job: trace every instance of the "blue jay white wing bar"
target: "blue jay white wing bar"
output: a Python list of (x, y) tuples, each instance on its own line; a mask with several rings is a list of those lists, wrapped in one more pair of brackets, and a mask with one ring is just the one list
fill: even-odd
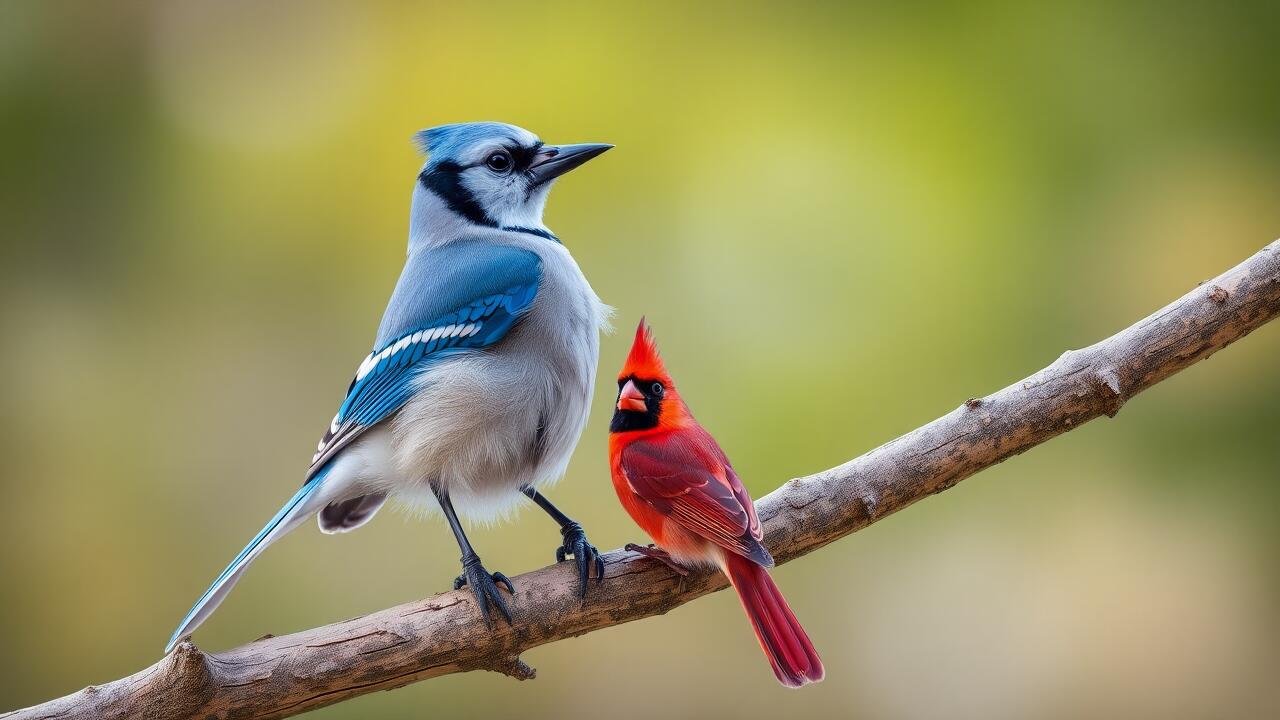
[[(722, 575), (693, 574), (682, 586), (667, 567), (631, 552), (607, 552), (605, 582), (582, 601), (573, 562), (562, 563), (516, 577), (515, 622), (487, 628), (468, 589), (448, 592), (353, 619), (280, 637), (270, 637), (221, 653), (205, 653), (187, 642), (153, 666), (131, 676), (0, 717), (15, 720), (97, 718), (287, 717), (356, 696), (455, 672), (490, 669), (524, 679), (535, 673), (518, 658), (524, 650), (605, 627), (660, 614), (726, 585)], [(1243, 337), (1280, 314), (1280, 242), (1275, 242), (1224, 274), (1202, 284), (1159, 311), (1095, 345), (1066, 353), (1046, 368), (988, 396), (971, 399), (940, 418), (836, 468), (788, 482), (756, 504), (766, 532), (765, 542), (779, 563), (804, 555), (978, 472), (1102, 415), (1113, 416), (1129, 398)]]

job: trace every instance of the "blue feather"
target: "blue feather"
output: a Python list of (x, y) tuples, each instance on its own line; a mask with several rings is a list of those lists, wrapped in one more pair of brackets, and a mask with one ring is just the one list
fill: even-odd
[(527, 131), (508, 124), (497, 122), (471, 122), (444, 125), (426, 129), (415, 134), (414, 139), (420, 151), (429, 155), (428, 170), (441, 162), (453, 159), (466, 148), (479, 142), (508, 140), (521, 145), (531, 137)]
[(312, 476), (277, 512), (222, 572), (196, 602), (181, 622), (171, 637), (164, 652), (169, 653), (189, 632), (193, 625), (198, 624), (197, 618), (213, 598), (222, 585), (241, 569), (252, 552), (309, 496), (321, 485), (327, 474), (327, 465)]

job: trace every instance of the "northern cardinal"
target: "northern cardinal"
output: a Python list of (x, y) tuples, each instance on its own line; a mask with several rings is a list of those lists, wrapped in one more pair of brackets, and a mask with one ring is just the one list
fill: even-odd
[(812, 643), (766, 570), (775, 563), (761, 542), (762, 532), (753, 502), (716, 441), (692, 416), (659, 356), (649, 327), (642, 319), (618, 381), (619, 390), (609, 441), (612, 480), (622, 505), (640, 527), (655, 541), (657, 547), (628, 547), (667, 564), (683, 574), (687, 566), (706, 565), (721, 568), (736, 591), (777, 679), (788, 688), (824, 679), (824, 667)]

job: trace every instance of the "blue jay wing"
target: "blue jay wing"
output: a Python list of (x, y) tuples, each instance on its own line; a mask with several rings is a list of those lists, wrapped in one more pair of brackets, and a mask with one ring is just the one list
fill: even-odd
[(364, 432), (401, 408), (418, 389), (416, 378), (423, 371), (445, 358), (494, 346), (532, 306), (540, 284), (542, 266), (534, 253), (510, 247), (468, 247), (464, 242), (447, 253), (438, 252), (423, 258), (410, 257), (379, 331), (378, 347), (359, 366), (345, 399), (318, 446), (307, 477), (312, 477), (334, 456)]

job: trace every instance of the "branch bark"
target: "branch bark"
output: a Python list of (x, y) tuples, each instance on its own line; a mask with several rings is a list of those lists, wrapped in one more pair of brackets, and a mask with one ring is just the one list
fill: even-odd
[[(466, 590), (448, 592), (353, 619), (280, 637), (268, 637), (222, 653), (205, 653), (187, 641), (160, 662), (134, 675), (3, 716), (12, 720), (60, 718), (283, 718), (369, 692), (389, 689), (450, 673), (485, 669), (528, 680), (536, 673), (519, 658), (526, 649), (661, 613), (727, 585), (721, 574), (693, 574), (683, 583), (664, 566), (620, 549), (606, 555), (606, 579), (581, 603), (569, 562), (550, 566), (516, 578), (515, 623), (487, 630)], [(963, 479), (1101, 415), (1114, 416), (1129, 398), (1239, 339), (1280, 314), (1280, 243), (1276, 241), (1239, 265), (1128, 328), (1090, 347), (1065, 353), (1048, 367), (987, 397), (970, 399), (948, 414), (834, 469), (790, 481), (757, 502), (768, 545), (778, 562), (786, 562), (817, 549)]]

